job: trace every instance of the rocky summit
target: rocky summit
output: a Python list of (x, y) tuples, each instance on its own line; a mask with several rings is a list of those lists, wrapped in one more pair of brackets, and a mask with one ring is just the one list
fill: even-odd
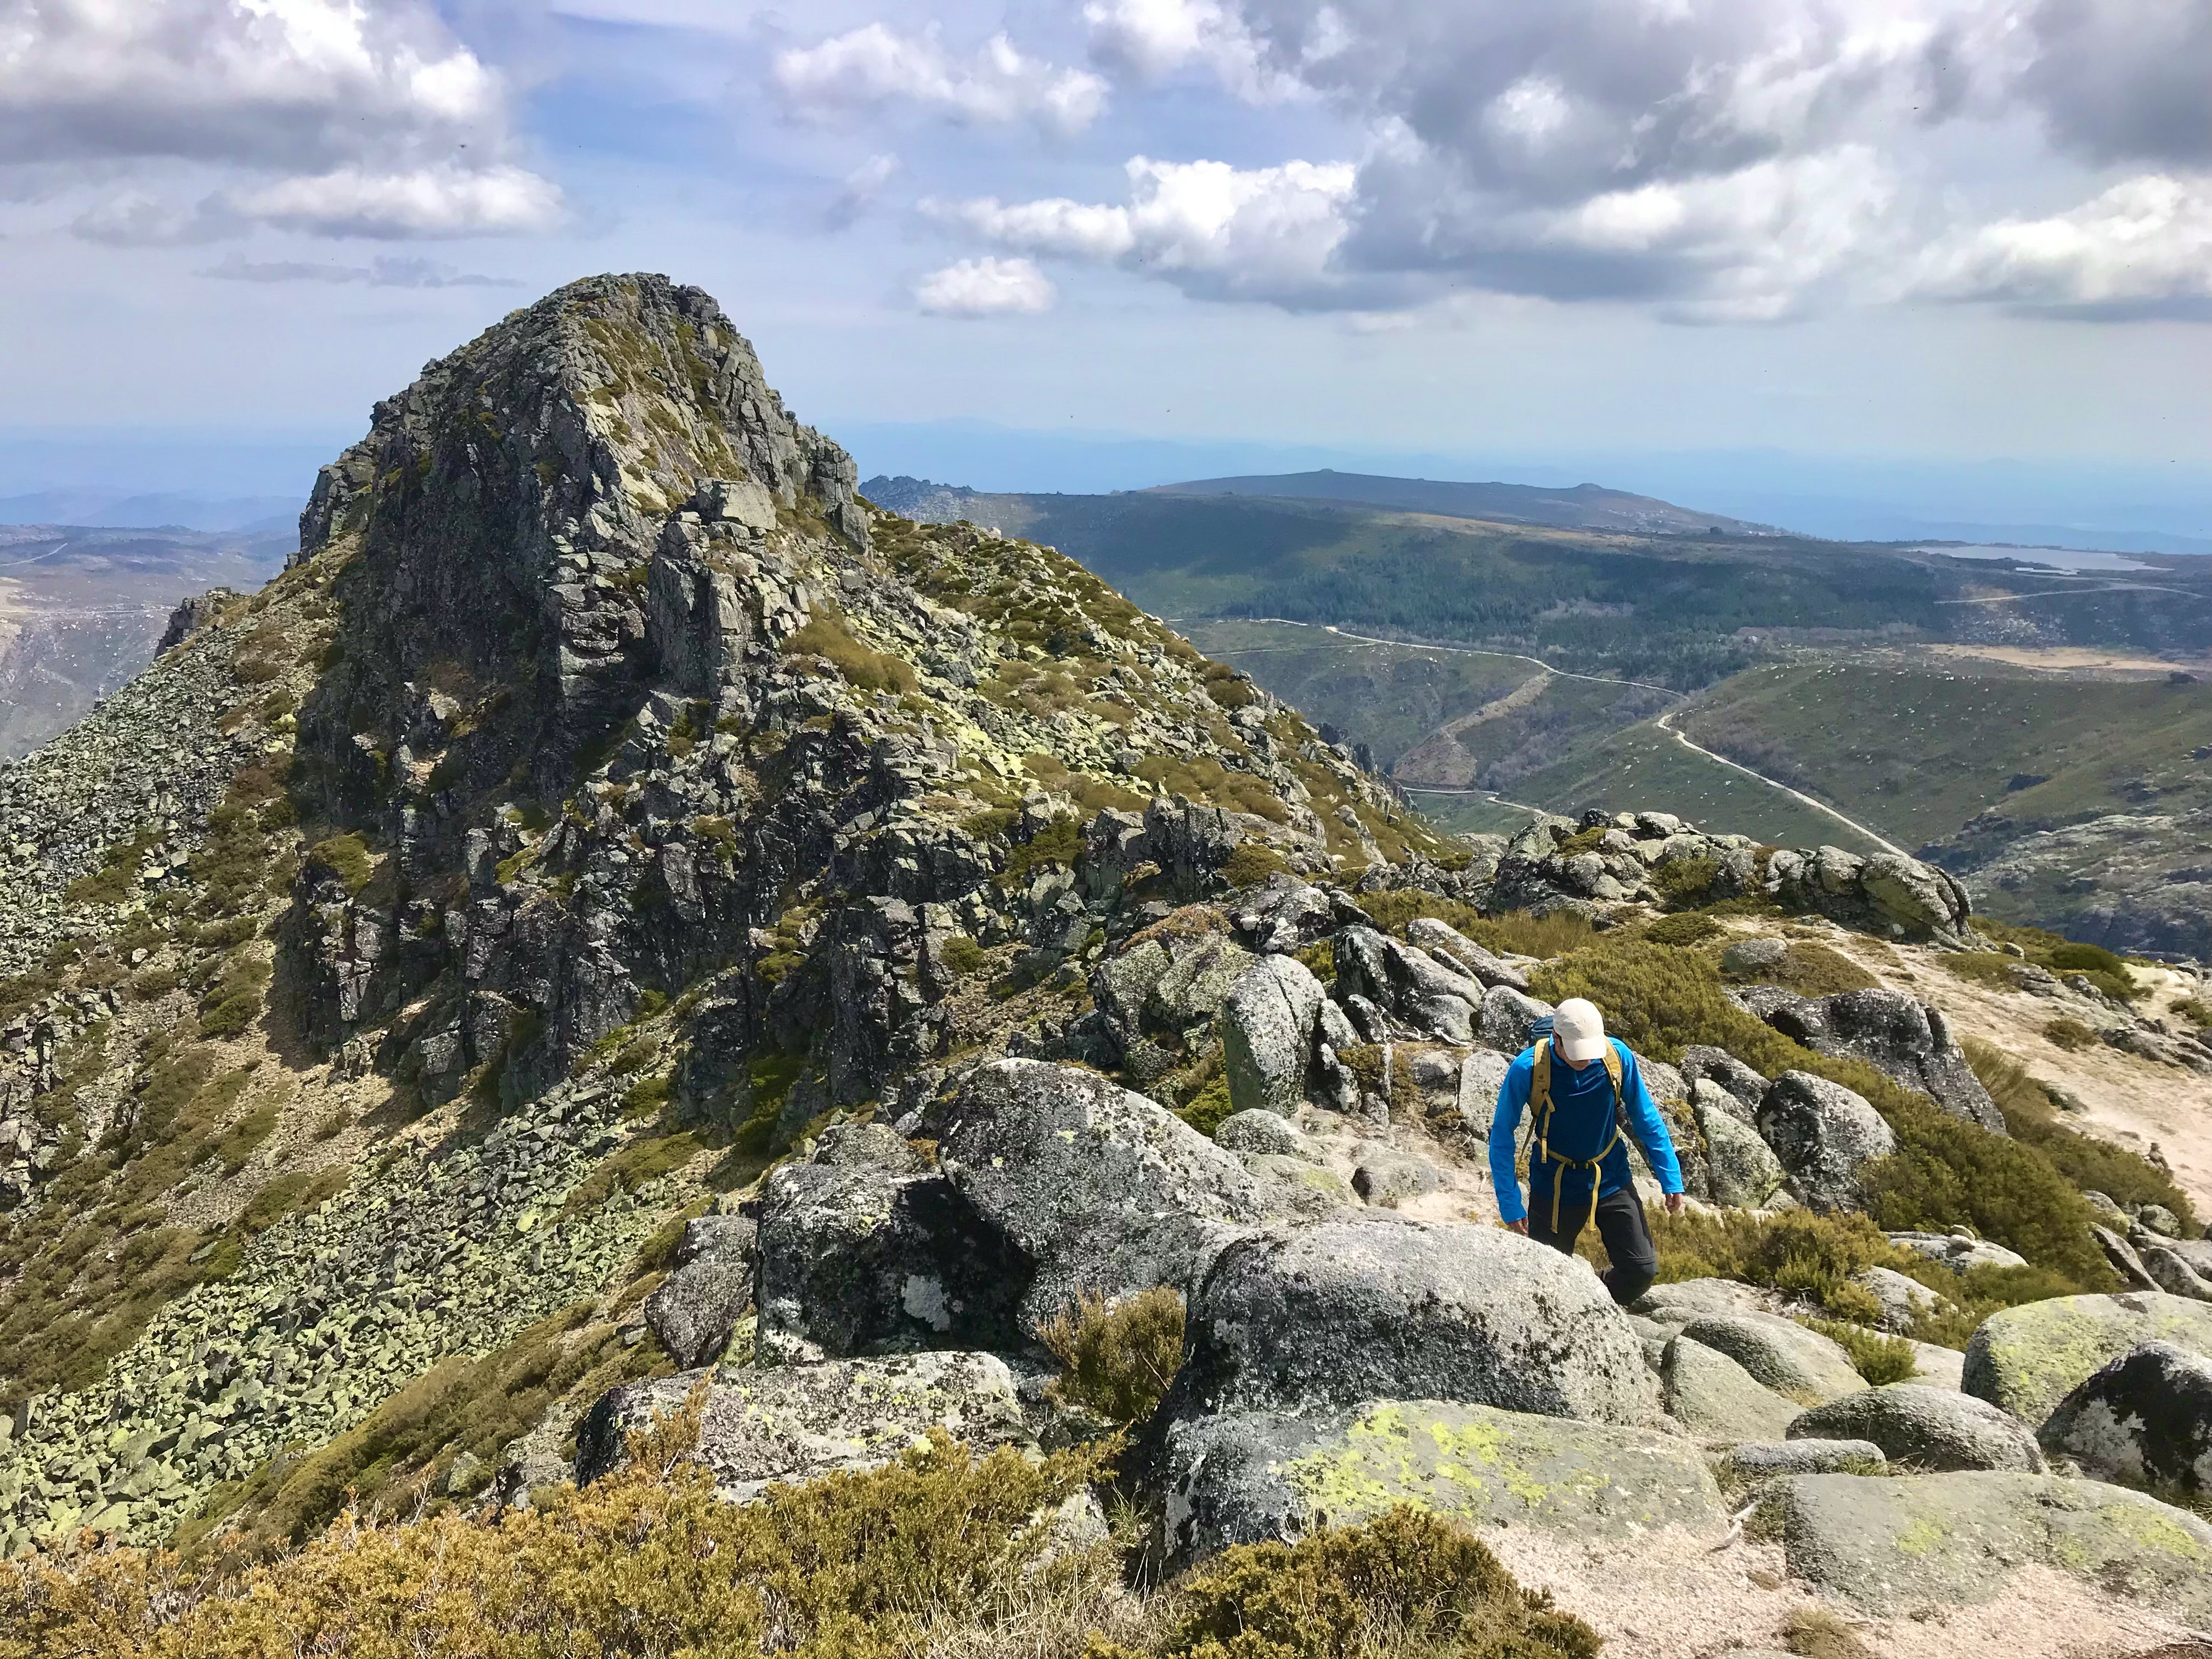
[[(655, 1423), (690, 1413), (690, 1455), (729, 1504), (834, 1473), (880, 1469), (935, 1433), (981, 1449), (1092, 1448), (1099, 1492), (1062, 1506), (1054, 1549), (1121, 1551), (1135, 1588), (1242, 1545), (1314, 1535), (1411, 1506), (1455, 1520), (1628, 1652), (1778, 1645), (1812, 1609), (1873, 1632), (1953, 1629), (1964, 1652), (2013, 1571), (2054, 1607), (2161, 1638), (2212, 1616), (2212, 1531), (2201, 1518), (2212, 1283), (2192, 1165), (2093, 1133), (2069, 1089), (2003, 1052), (2002, 997), (2089, 1032), (2100, 1064), (2186, 1096), (2212, 1051), (2112, 977), (2067, 981), (1979, 921), (1953, 878), (1911, 859), (1765, 846), (1657, 811), (1537, 820), (1515, 838), (1439, 835), (1346, 749), (1048, 547), (898, 516), (860, 497), (851, 458), (787, 412), (746, 342), (702, 292), (634, 275), (568, 286), (427, 368), (318, 479), (289, 567), (258, 592), (198, 602), (149, 670), (0, 780), (0, 1548), (20, 1563), (64, 1559), (91, 1534), (234, 1561), (301, 1545), (341, 1512), (497, 1517), (619, 1475)], [(1622, 1309), (1587, 1264), (1496, 1226), (1485, 1146), (1505, 1066), (1565, 995), (1597, 999), (1671, 1124), (1690, 1206), (1668, 1218), (1640, 1162), (1664, 1282)], [(1665, 1620), (1565, 1565), (1597, 1548), (1680, 1602)]]

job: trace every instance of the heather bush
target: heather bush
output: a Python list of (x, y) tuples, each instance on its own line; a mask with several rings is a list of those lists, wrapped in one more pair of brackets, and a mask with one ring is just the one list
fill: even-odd
[(1085, 1291), (1077, 1304), (1048, 1320), (1039, 1334), (1063, 1370), (1052, 1389), (1059, 1399), (1115, 1424), (1134, 1425), (1152, 1416), (1182, 1364), (1185, 1316), (1182, 1297), (1172, 1288), (1157, 1287), (1111, 1308), (1096, 1291)]

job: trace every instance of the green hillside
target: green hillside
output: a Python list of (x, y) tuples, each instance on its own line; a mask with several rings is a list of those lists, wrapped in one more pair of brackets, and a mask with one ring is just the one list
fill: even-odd
[(1560, 763), (1526, 776), (1516, 785), (1516, 797), (1565, 812), (1595, 807), (1613, 811), (1663, 808), (1717, 831), (1746, 834), (1771, 844), (1802, 847), (1831, 844), (1864, 854), (1881, 850), (1878, 843), (1826, 813), (1686, 747), (1650, 722), (1643, 722), (1590, 743)]
[(1908, 846), (1938, 840), (2000, 802), (2014, 822), (2057, 824), (2117, 811), (2170, 811), (2212, 800), (2212, 765), (2194, 752), (2212, 744), (2212, 685), (2154, 678), (2114, 681), (2045, 674), (1982, 661), (1955, 667), (1893, 660), (1773, 665), (1754, 669), (1714, 688), (1676, 722), (1699, 744), (1818, 796)]

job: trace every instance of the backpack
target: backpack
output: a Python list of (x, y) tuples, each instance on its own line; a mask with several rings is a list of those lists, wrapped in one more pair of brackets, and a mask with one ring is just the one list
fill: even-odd
[[(1593, 1158), (1580, 1160), (1550, 1150), (1547, 1132), (1553, 1107), (1551, 1097), (1552, 1036), (1547, 1029), (1535, 1041), (1529, 1100), (1532, 1130), (1532, 1156), (1564, 1167), (1553, 1177), (1553, 1232), (1559, 1231), (1562, 1188), (1566, 1168), (1583, 1169), (1591, 1172), (1593, 1206), (1595, 1201), (1599, 1165), (1623, 1139), (1625, 1069), (1619, 1051), (1609, 1039), (1606, 1042), (1602, 1061), (1613, 1091), (1615, 1109), (1612, 1135)], [(1539, 1026), (1549, 1026), (1549, 1020), (1542, 1020)]]

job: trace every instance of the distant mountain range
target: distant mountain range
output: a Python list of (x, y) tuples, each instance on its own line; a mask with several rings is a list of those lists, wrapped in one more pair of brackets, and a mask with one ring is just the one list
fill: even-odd
[(1230, 495), (1335, 502), (1489, 521), (1648, 534), (1782, 534), (1772, 526), (1758, 525), (1588, 483), (1568, 489), (1550, 489), (1494, 482), (1474, 483), (1394, 477), (1322, 470), (1309, 472), (1212, 478), (1158, 486), (1146, 493), (1210, 496)]
[[(1396, 477), (1321, 470), (1304, 472), (1211, 478), (1164, 484), (1135, 494), (1146, 495), (1232, 496), (1363, 507), (1512, 524), (1637, 534), (1782, 535), (1778, 529), (1592, 483), (1557, 489), (1493, 482), (1473, 483)], [(996, 495), (914, 477), (878, 476), (863, 484), (863, 495), (900, 515), (927, 521), (1009, 515), (1008, 503), (1058, 499), (1042, 495)]]
[(293, 495), (250, 495), (216, 498), (185, 492), (132, 492), (105, 486), (56, 489), (0, 497), (0, 525), (54, 526), (108, 528), (154, 526), (203, 532), (260, 532), (295, 528), (304, 501)]

